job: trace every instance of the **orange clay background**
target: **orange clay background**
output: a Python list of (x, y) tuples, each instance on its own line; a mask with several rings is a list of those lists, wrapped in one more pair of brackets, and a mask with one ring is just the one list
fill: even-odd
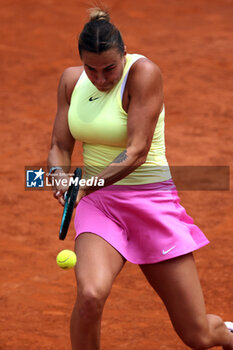
[[(73, 270), (65, 271), (58, 268), (55, 261), (57, 253), (64, 248), (73, 249), (74, 230), (72, 225), (67, 238), (64, 242), (58, 240), (58, 232), (62, 211), (48, 191), (24, 191), (25, 166), (35, 168), (46, 164), (56, 106), (56, 92), (60, 75), (66, 67), (80, 64), (77, 52), (76, 38), (86, 20), (86, 10), (89, 6), (89, 1), (73, 0), (2, 0), (0, 14), (1, 92), (1, 163), (0, 312), (0, 350), (69, 350), (69, 320), (76, 294), (75, 280)], [(121, 0), (106, 0), (106, 4), (110, 7), (113, 20), (122, 32), (129, 52), (142, 53), (158, 64), (163, 72), (166, 109), (166, 133), (167, 155), (170, 165), (229, 165), (232, 172), (232, 134), (233, 94), (232, 90), (233, 58), (233, 0)], [(164, 306), (145, 280), (137, 266), (127, 263), (114, 285), (104, 311), (102, 326), (102, 350), (116, 349), (143, 350), (180, 350), (186, 348), (178, 338), (173, 330)], [(195, 253), (196, 260), (205, 298), (208, 313), (217, 313), (225, 320), (233, 320), (233, 251), (233, 196), (231, 191), (180, 191), (182, 204), (211, 241), (211, 244)], [(73, 164), (81, 164), (81, 148), (78, 144), (74, 153)]]

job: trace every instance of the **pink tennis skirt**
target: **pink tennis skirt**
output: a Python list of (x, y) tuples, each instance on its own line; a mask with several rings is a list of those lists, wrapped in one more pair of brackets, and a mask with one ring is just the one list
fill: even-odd
[(188, 216), (184, 208), (180, 205), (180, 201), (173, 181), (171, 179), (163, 182), (150, 184), (129, 186), (123, 185), (115, 185), (109, 186), (92, 193), (81, 200), (77, 207), (74, 223), (76, 231), (76, 238), (81, 234), (86, 232), (95, 234), (101, 237), (111, 245), (127, 260), (136, 264), (150, 264), (159, 262), (189, 253), (209, 243), (202, 231), (195, 225), (192, 218)]

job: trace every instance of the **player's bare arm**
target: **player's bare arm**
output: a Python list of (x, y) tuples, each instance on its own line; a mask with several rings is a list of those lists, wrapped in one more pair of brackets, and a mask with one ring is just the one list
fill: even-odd
[(68, 123), (68, 112), (71, 96), (74, 86), (78, 79), (82, 71), (82, 67), (72, 67), (65, 70), (62, 75), (59, 83), (57, 97), (57, 109), (52, 136), (51, 148), (49, 153), (48, 162), (48, 166), (70, 166), (70, 159), (72, 154), (75, 141), (71, 134), (69, 130)]
[[(72, 93), (73, 89), (83, 70), (83, 67), (72, 67), (66, 69), (63, 73), (60, 79), (57, 95), (57, 109), (52, 136), (51, 146), (50, 151), (48, 157), (48, 165), (49, 169), (52, 167), (62, 167), (63, 170), (57, 170), (58, 174), (55, 175), (62, 176), (62, 177), (67, 176), (64, 172), (68, 172), (70, 168), (72, 154), (74, 146), (75, 141), (71, 134), (69, 130), (68, 123), (68, 111), (70, 103)], [(62, 193), (67, 189), (62, 187), (54, 189), (56, 193), (58, 190), (63, 205)]]

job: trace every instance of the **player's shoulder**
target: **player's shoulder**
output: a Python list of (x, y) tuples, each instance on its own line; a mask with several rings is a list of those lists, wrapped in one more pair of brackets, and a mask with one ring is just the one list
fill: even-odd
[(83, 71), (83, 66), (77, 66), (75, 67), (69, 67), (64, 70), (61, 76), (61, 80), (63, 84), (72, 84), (73, 82), (77, 82)]
[(83, 71), (83, 66), (77, 66), (75, 67), (69, 67), (64, 70), (61, 76), (60, 81), (60, 86), (65, 89), (64, 90), (67, 98), (68, 103), (69, 102), (73, 91), (75, 86), (81, 75)]
[(161, 71), (158, 65), (146, 57), (142, 56), (144, 57), (139, 58), (132, 66), (130, 72), (132, 76), (137, 75), (137, 76), (141, 75), (145, 76), (157, 77), (162, 75)]
[(160, 69), (158, 65), (149, 59), (145, 57), (141, 57), (133, 64), (130, 70), (128, 79), (129, 81), (129, 87), (134, 90), (137, 86), (140, 90), (144, 87), (143, 86), (161, 85), (162, 79), (162, 74)]

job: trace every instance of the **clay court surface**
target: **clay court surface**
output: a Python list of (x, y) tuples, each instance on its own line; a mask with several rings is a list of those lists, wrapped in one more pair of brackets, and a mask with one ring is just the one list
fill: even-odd
[[(25, 191), (25, 165), (34, 168), (46, 165), (54, 116), (56, 111), (56, 90), (61, 73), (66, 67), (80, 65), (76, 47), (76, 38), (86, 20), (86, 10), (90, 2), (78, 0), (7, 0), (2, 0), (0, 16), (1, 37), (0, 41), (1, 71), (1, 207), (0, 322), (0, 350), (69, 350), (69, 320), (76, 292), (73, 270), (63, 271), (56, 266), (55, 257), (61, 249), (73, 249), (74, 230), (72, 225), (65, 243), (58, 240), (58, 233), (62, 210), (48, 191)], [(166, 110), (166, 134), (167, 156), (171, 165), (190, 165), (229, 166), (232, 173), (232, 136), (233, 94), (232, 90), (233, 58), (233, 0), (133, 0), (105, 0), (112, 13), (112, 18), (122, 32), (129, 53), (142, 53), (158, 64), (163, 72)], [(164, 306), (146, 282), (137, 266), (127, 263), (114, 285), (104, 312), (102, 327), (102, 350), (181, 350), (186, 348), (178, 338), (173, 330)], [(180, 195), (183, 205), (212, 243), (195, 253), (196, 260), (206, 300), (207, 312), (219, 314), (225, 320), (233, 320), (233, 227), (233, 196), (231, 187), (225, 191), (181, 191)], [(81, 148), (78, 144), (74, 154), (73, 164), (81, 164)]]

